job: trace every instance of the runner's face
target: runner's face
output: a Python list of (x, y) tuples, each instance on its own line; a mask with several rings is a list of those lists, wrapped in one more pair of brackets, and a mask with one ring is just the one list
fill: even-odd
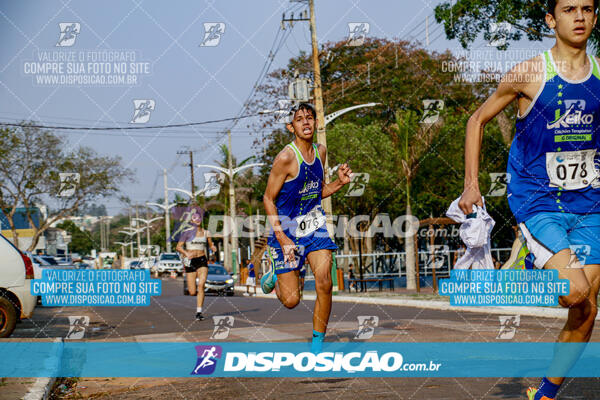
[(550, 28), (555, 29), (557, 36), (566, 42), (578, 46), (585, 44), (589, 37), (596, 22), (596, 16), (594, 8), (594, 0), (559, 0), (556, 5), (554, 15), (548, 14), (546, 20)]
[(301, 109), (295, 113), (291, 124), (288, 124), (288, 129), (294, 133), (298, 137), (305, 140), (312, 140), (316, 124), (315, 119), (313, 115), (309, 110)]

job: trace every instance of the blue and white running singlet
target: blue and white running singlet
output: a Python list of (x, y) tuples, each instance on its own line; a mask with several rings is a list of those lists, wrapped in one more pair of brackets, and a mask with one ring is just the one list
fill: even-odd
[(278, 274), (301, 268), (308, 253), (316, 250), (325, 249), (336, 250), (337, 246), (332, 241), (327, 231), (325, 214), (321, 206), (324, 171), (317, 145), (313, 144), (315, 156), (312, 162), (308, 163), (303, 157), (296, 145), (292, 142), (288, 145), (295, 153), (298, 164), (298, 172), (297, 176), (284, 182), (275, 201), (276, 207), (283, 232), (297, 245), (298, 251), (295, 267), (284, 262), (283, 255), (279, 243), (271, 229), (268, 241), (268, 255), (275, 271)]
[(510, 150), (507, 169), (509, 174), (508, 193), (508, 203), (519, 224), (541, 213), (550, 212), (579, 214), (600, 213), (600, 196), (599, 161), (598, 150), (600, 146), (600, 69), (594, 57), (590, 57), (591, 68), (587, 76), (579, 81), (570, 80), (560, 75), (550, 51), (544, 52), (544, 80), (536, 96), (524, 114), (518, 116), (516, 124), (516, 133)]

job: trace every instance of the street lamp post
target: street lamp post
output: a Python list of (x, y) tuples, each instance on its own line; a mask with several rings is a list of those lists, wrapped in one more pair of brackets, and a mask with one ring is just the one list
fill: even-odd
[[(114, 243), (121, 245), (122, 258), (124, 261), (125, 257), (125, 246), (127, 246), (133, 244), (133, 241), (129, 242), (118, 242), (118, 241)], [(123, 268), (123, 265), (122, 266)]]
[(169, 204), (168, 201), (168, 190), (169, 190), (167, 182), (167, 170), (163, 168), (164, 188), (164, 203), (163, 205), (156, 203), (150, 202), (146, 202), (146, 205), (156, 206), (164, 210), (165, 214), (165, 220), (166, 242), (166, 252), (169, 253), (171, 252), (170, 229), (170, 208), (174, 207), (177, 203)]
[[(227, 175), (229, 179), (229, 189), (230, 211), (230, 216), (235, 230), (235, 219), (236, 215), (235, 204), (235, 194), (233, 180), (234, 175), (241, 171), (246, 169), (264, 165), (264, 163), (255, 163), (242, 166), (235, 168), (232, 167), (231, 152), (231, 137), (229, 131), (229, 149), (228, 164), (229, 168), (224, 168), (219, 166), (204, 164), (197, 164), (196, 166), (200, 168), (210, 168), (215, 169)], [(236, 273), (237, 257), (237, 246), (238, 248), (237, 234), (232, 234), (231, 241), (231, 264), (229, 269), (234, 274)]]
[[(122, 229), (129, 229), (126, 231), (127, 230), (123, 230), (119, 231), (119, 233), (123, 233), (127, 235), (131, 238), (131, 236), (138, 234), (140, 230), (138, 229), (134, 229), (131, 227), (126, 227)], [(131, 246), (130, 249), (131, 256), (133, 259), (133, 245), (134, 241), (130, 242)], [(138, 258), (140, 255), (140, 247), (138, 242)]]
[(165, 200), (165, 204), (163, 205), (156, 203), (151, 202), (147, 202), (146, 205), (159, 207), (164, 210), (165, 214), (165, 222), (166, 242), (166, 252), (169, 253), (171, 252), (171, 243), (170, 238), (171, 234), (170, 229), (170, 209), (176, 205), (176, 203), (170, 204)]
[[(137, 220), (146, 224), (147, 242), (147, 248), (150, 249), (150, 224), (163, 218), (164, 217), (154, 217), (156, 218), (148, 219), (138, 218), (134, 218), (134, 220)], [(152, 253), (148, 254), (151, 255), (151, 254)]]

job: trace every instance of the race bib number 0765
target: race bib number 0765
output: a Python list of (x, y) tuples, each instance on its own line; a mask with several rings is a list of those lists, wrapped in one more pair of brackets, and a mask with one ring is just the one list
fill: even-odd
[(546, 170), (552, 187), (561, 187), (566, 190), (573, 190), (582, 189), (588, 187), (594, 180), (598, 179), (598, 173), (595, 168), (594, 163), (594, 159), (596, 152), (595, 148), (586, 150), (558, 152), (550, 152), (546, 153)]

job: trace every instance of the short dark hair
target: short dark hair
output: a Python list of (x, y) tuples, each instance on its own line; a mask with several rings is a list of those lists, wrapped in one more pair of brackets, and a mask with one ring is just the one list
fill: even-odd
[[(555, 9), (557, 4), (559, 0), (548, 0), (547, 3), (547, 13), (551, 14), (551, 15), (555, 16)], [(598, 4), (599, 0), (594, 0), (594, 12), (596, 12), (598, 8)]]
[(316, 118), (316, 113), (315, 109), (312, 104), (303, 102), (296, 105), (294, 105), (290, 110), (289, 115), (291, 118), (289, 122), (291, 123), (291, 119), (295, 116), (296, 112), (300, 110), (310, 111), (313, 116), (313, 118)]

